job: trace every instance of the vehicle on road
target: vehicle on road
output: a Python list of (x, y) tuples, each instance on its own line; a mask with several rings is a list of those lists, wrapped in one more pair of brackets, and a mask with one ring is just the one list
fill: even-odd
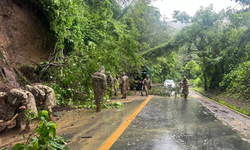
[(164, 83), (164, 87), (171, 88), (175, 88), (176, 87), (174, 81), (172, 80), (165, 80)]
[(149, 77), (152, 81), (151, 75), (151, 71), (152, 72), (150, 68), (147, 66), (142, 66), (139, 72), (137, 72), (129, 73), (130, 81), (130, 89), (132, 90), (134, 89), (138, 91), (142, 89), (143, 83), (143, 81), (146, 77), (146, 75), (149, 75)]

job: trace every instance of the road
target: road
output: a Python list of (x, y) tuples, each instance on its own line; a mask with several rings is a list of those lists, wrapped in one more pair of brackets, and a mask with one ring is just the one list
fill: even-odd
[(175, 98), (163, 97), (153, 97), (131, 123), (128, 127), (112, 146), (111, 150), (148, 150), (199, 150), (246, 150), (250, 150), (250, 145), (247, 141), (243, 140), (245, 137), (234, 130), (223, 122), (219, 120), (206, 108), (197, 100), (193, 97), (189, 97), (187, 101), (180, 97)]

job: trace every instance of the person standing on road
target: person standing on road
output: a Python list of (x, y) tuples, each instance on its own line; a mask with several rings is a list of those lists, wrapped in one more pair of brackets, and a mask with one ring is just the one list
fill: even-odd
[(95, 101), (97, 108), (96, 107), (96, 112), (100, 112), (101, 110), (101, 105), (103, 101), (103, 97), (105, 96), (107, 87), (105, 72), (105, 67), (103, 66), (101, 66), (98, 72), (94, 73), (92, 79), (93, 86), (94, 90), (94, 95)]
[[(149, 91), (150, 87), (151, 89), (152, 82), (150, 78), (149, 79), (149, 75), (147, 75), (145, 79), (143, 81), (144, 87), (146, 94), (147, 97), (149, 93)], [(142, 95), (143, 95), (143, 94), (142, 93)]]
[(119, 88), (120, 79), (118, 73), (114, 79), (113, 78), (114, 88), (115, 96), (117, 96), (117, 92)]
[(189, 81), (186, 77), (185, 75), (183, 78), (182, 84), (183, 88), (182, 92), (184, 95), (184, 99), (187, 99), (187, 97), (189, 93)]
[(27, 85), (26, 84), (25, 89), (32, 93), (35, 97), (37, 107), (41, 106), (40, 107), (41, 110), (45, 110), (48, 111), (49, 115), (49, 120), (52, 121), (53, 119), (53, 113), (52, 109), (55, 105), (56, 107), (56, 99), (54, 90), (50, 87), (45, 85), (35, 85), (33, 86)]
[(125, 99), (128, 91), (129, 83), (129, 79), (127, 75), (126, 76), (125, 72), (122, 73), (121, 83), (120, 86), (121, 84), (121, 88), (122, 100), (124, 97)]
[(108, 89), (107, 89), (110, 99), (112, 96), (112, 92), (113, 82), (113, 78), (111, 74), (110, 75), (110, 71), (108, 71), (107, 74), (107, 85)]

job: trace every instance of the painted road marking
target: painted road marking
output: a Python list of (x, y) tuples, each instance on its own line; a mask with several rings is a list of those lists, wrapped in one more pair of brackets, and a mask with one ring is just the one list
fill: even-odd
[(110, 138), (104, 143), (100, 149), (101, 150), (108, 150), (115, 142), (128, 126), (132, 121), (138, 114), (147, 103), (151, 100), (153, 96), (151, 97), (150, 97), (142, 103), (138, 109), (128, 118), (126, 122), (122, 124)]

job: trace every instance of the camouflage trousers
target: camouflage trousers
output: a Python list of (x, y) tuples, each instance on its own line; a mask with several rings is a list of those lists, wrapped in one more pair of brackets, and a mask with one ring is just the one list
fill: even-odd
[(55, 105), (56, 107), (56, 98), (54, 92), (49, 93), (46, 97), (46, 100), (45, 101), (40, 108), (41, 110), (45, 110), (49, 112), (47, 113), (52, 113), (53, 112), (52, 109)]
[(127, 90), (121, 90), (122, 98), (126, 98)]
[(115, 96), (117, 95), (117, 91), (118, 91), (117, 87), (114, 86), (114, 90)]
[(1, 122), (0, 125), (0, 132), (3, 131), (6, 125), (6, 122)]
[[(34, 118), (30, 118), (26, 121), (29, 121), (33, 119), (37, 116), (38, 112), (37, 114), (37, 109), (35, 103), (35, 101), (30, 101), (27, 105), (26, 109), (20, 113), (16, 119), (16, 121), (21, 121), (26, 119), (30, 113), (34, 113), (35, 115), (35, 117)], [(7, 111), (7, 116), (8, 120), (11, 120), (18, 111), (19, 107), (12, 106), (8, 105), (6, 105)], [(32, 110), (28, 113), (24, 113), (28, 110)]]
[(97, 112), (100, 112), (101, 111), (101, 107), (103, 106), (101, 106), (103, 102), (104, 93), (102, 94), (95, 95), (95, 103), (97, 107)]
[(149, 87), (147, 86), (144, 87), (146, 94), (147, 96), (149, 93)]

